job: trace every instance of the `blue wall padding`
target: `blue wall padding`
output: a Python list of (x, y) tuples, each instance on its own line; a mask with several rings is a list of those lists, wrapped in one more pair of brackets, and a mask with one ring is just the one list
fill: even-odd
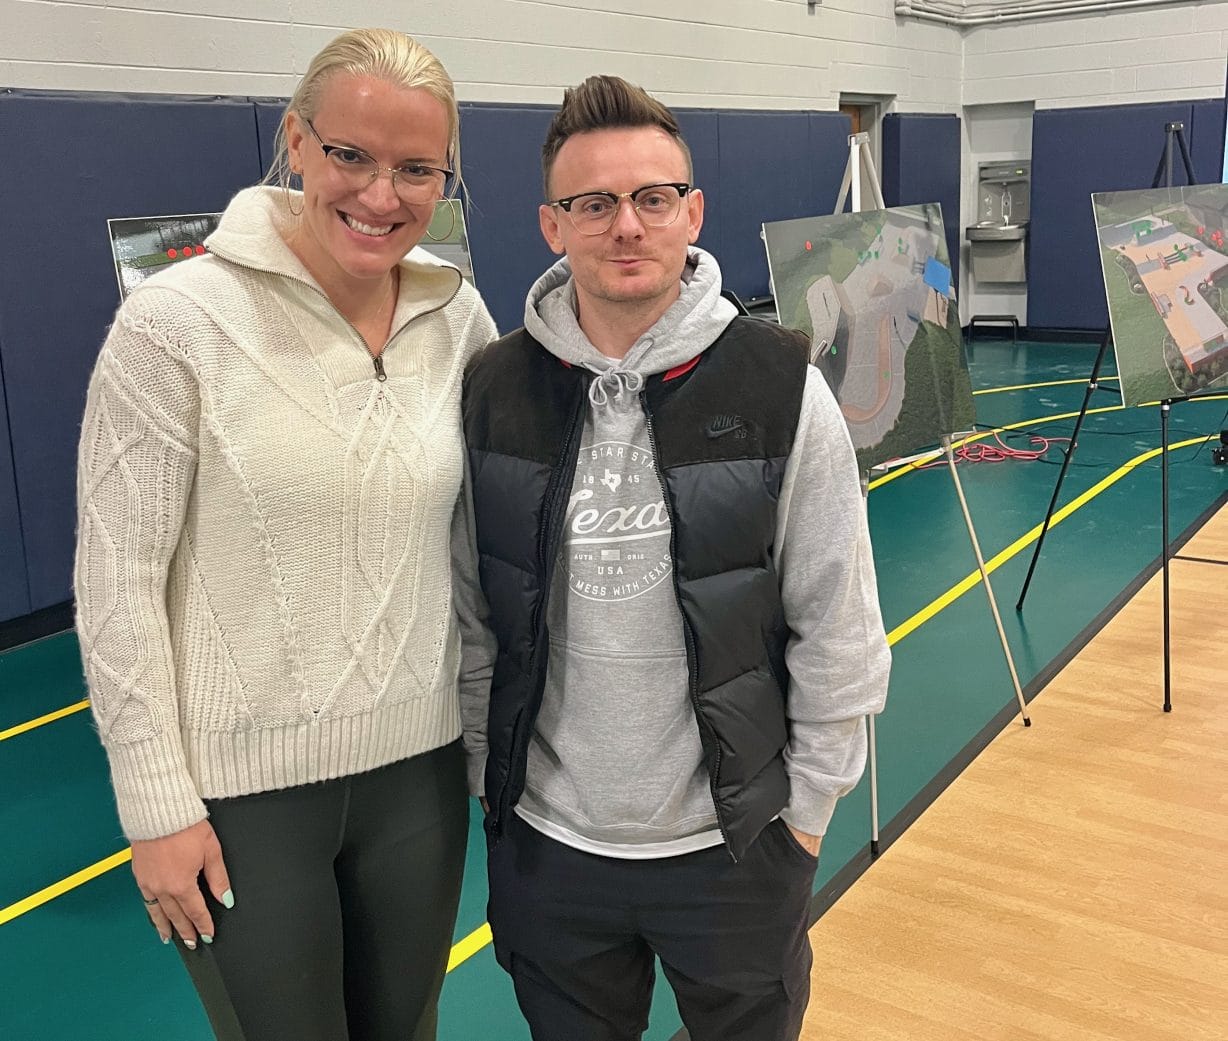
[(1192, 130), (1187, 139), (1197, 183), (1212, 183), (1221, 181), (1224, 162), (1225, 124), (1225, 99), (1214, 99), (1192, 102)]
[(676, 112), (681, 132), (691, 152), (693, 165), (692, 183), (702, 190), (704, 198), (704, 221), (697, 245), (719, 258), (723, 257), (722, 228), (722, 213), (719, 158), (719, 116), (717, 112), (705, 110), (680, 110)]
[[(1166, 143), (1165, 124), (1176, 121), (1184, 122), (1191, 153), (1203, 158), (1207, 148), (1195, 138), (1191, 102), (1036, 111), (1033, 121), (1031, 209), (1028, 250), (1028, 325), (1036, 327), (1099, 330), (1108, 326), (1103, 279), (1090, 197), (1093, 193), (1150, 188)], [(1202, 160), (1194, 169), (1198, 177), (1219, 181), (1215, 163)], [(1222, 140), (1223, 103), (1219, 102), (1220, 128), (1202, 127), (1211, 146)], [(1174, 184), (1186, 183), (1179, 152), (1174, 152)]]
[[(9, 432), (9, 425), (2, 382), (0, 385), (0, 622), (30, 613), (30, 607), (26, 571)], [(0, 326), (0, 343), (4, 329)], [(0, 365), (0, 382), (4, 377)]]
[[(235, 191), (260, 179), (271, 160), (273, 138), (284, 100), (15, 91), (0, 95), (0, 139), (10, 144), (0, 171), (0, 452), (0, 622), (70, 599), (75, 517), (75, 463), (85, 386), (119, 298), (106, 230), (106, 218), (222, 210)], [(759, 227), (766, 221), (830, 213), (847, 160), (848, 119), (837, 113), (757, 113), (680, 110), (677, 114), (694, 156), (696, 182), (705, 192), (705, 224), (699, 243), (720, 258), (728, 286), (745, 299), (765, 294), (769, 283)], [(539, 234), (540, 149), (554, 106), (462, 105), (463, 160), (473, 203), (469, 221), (476, 279), (502, 330), (520, 325), (526, 289), (555, 259)], [(78, 161), (63, 161), (65, 141)]]
[(769, 290), (768, 266), (761, 231), (764, 223), (832, 213), (847, 160), (848, 117), (835, 113), (775, 112), (720, 112), (719, 117), (719, 178), (721, 194), (721, 264), (726, 285), (744, 299), (766, 295)]
[(939, 114), (889, 114), (882, 120), (882, 187), (885, 203), (890, 207), (938, 202), (941, 206), (954, 283), (958, 286), (961, 226), (961, 124), (958, 116)]
[(79, 95), (21, 91), (0, 94), (0, 139), (8, 143), (0, 170), (0, 297), (3, 365), (32, 611), (69, 599), (75, 520), (75, 454), (87, 380), (119, 298), (106, 228), (107, 217), (220, 210), (237, 189), (260, 176), (251, 103), (244, 100), (107, 94)]
[(276, 133), (281, 121), (288, 99), (255, 99), (254, 104), (261, 177), (267, 173), (274, 157), (274, 149)]
[(501, 332), (509, 332), (523, 324), (525, 295), (530, 286), (556, 259), (541, 235), (538, 210), (544, 196), (541, 171), (541, 147), (555, 108), (544, 106), (505, 106), (465, 104), (461, 106), (461, 150), (464, 175), (469, 189), (471, 204), (468, 220), (470, 247), (476, 282)]

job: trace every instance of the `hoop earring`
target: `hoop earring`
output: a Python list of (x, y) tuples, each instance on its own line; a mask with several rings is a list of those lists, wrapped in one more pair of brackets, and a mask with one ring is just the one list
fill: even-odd
[(429, 224), (426, 232), (426, 237), (433, 242), (443, 242), (450, 238), (456, 229), (457, 223), (457, 213), (454, 199), (448, 199), (447, 202), (452, 221), (449, 231), (442, 237), (431, 236)]
[(295, 172), (291, 170), (280, 178), (280, 187), (283, 193), (285, 199), (287, 210), (296, 218), (301, 216), (305, 208), (295, 211), (292, 204), (289, 183), (290, 177)]

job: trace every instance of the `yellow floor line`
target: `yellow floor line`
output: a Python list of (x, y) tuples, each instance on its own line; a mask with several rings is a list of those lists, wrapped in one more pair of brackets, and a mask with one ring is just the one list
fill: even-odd
[[(0, 910), (0, 927), (5, 924), (98, 877), (131, 861), (131, 848), (126, 848), (20, 901)], [(489, 924), (485, 923), (458, 942), (452, 947), (447, 967), (449, 973), (492, 942), (492, 934)]]
[(38, 907), (131, 860), (131, 849), (125, 849), (35, 893), (28, 897), (6, 908), (0, 909), (0, 926), (5, 924)]
[[(990, 388), (974, 391), (972, 395), (977, 396), (1050, 387), (1080, 384), (1085, 385), (1090, 381), (1086, 378), (1035, 383), (1020, 385)], [(1103, 376), (1098, 379), (1098, 383), (1119, 381), (1117, 376)]]
[[(36, 893), (0, 911), (0, 926), (131, 860), (131, 851), (126, 849)], [(935, 616), (982, 580), (979, 571), (969, 575), (888, 634), (888, 641), (893, 646)], [(1156, 448), (1135, 457), (1056, 512), (1050, 522), (1052, 528), (1139, 466), (1159, 456), (1163, 450)], [(447, 970), (452, 970), (486, 947), (492, 940), (489, 924), (485, 923), (452, 947)], [(986, 562), (986, 573), (992, 573), (1038, 538), (1042, 525), (1038, 525)], [(1207, 442), (1214, 434), (1170, 444), (1169, 451)], [(87, 702), (59, 711), (63, 714), (83, 708)], [(41, 722), (36, 720), (13, 730), (29, 729)], [(998, 429), (1004, 430), (1030, 424), (1022, 423)], [(988, 434), (978, 434), (965, 440), (970, 441)], [(2, 736), (12, 736), (7, 730)]]
[[(973, 572), (888, 634), (888, 642), (893, 645), (932, 618), (981, 581), (980, 570)], [(1158, 447), (1135, 457), (1054, 513), (1049, 524), (1050, 530), (1081, 507), (1141, 465), (1159, 456), (1163, 450)], [(989, 575), (1039, 538), (1043, 525), (1043, 521), (985, 563)], [(1205, 443), (1215, 435), (1207, 435), (1170, 444), (1169, 451)]]
[(84, 700), (65, 707), (43, 716), (15, 726), (0, 732), (0, 741), (6, 740), (86, 709), (89, 707), (89, 700)]
[(484, 923), (482, 926), (457, 943), (452, 947), (446, 971), (450, 972), (491, 943), (492, 943), (492, 932), (488, 923)]

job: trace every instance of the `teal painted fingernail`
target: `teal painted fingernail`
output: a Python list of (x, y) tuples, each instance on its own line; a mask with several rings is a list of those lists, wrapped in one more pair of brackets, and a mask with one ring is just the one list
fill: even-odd
[(162, 945), (169, 945), (170, 941), (170, 937), (160, 937)]
[(232, 890), (228, 889), (222, 894), (222, 902), (224, 907), (231, 910), (235, 904), (234, 896)]
[(200, 939), (207, 945), (211, 945), (213, 942), (213, 937), (209, 935), (202, 933)]
[(183, 942), (185, 947), (190, 950), (196, 950), (196, 944), (194, 940), (185, 940)]

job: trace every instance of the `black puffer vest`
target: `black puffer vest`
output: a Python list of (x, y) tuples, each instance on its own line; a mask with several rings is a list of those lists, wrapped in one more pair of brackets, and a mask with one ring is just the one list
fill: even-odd
[[(648, 379), (641, 395), (672, 528), (673, 579), (684, 624), (692, 699), (721, 831), (731, 854), (737, 859), (788, 800), (789, 786), (782, 755), (787, 739), (785, 646), (788, 637), (772, 555), (781, 482), (798, 423), (807, 367), (805, 337), (762, 320), (738, 317), (693, 364)], [(547, 601), (577, 460), (592, 372), (564, 365), (522, 329), (491, 344), (465, 381), (464, 426), (470, 461), (481, 579), (498, 645), (488, 717), (489, 756), (484, 784), (491, 811), (487, 824), (495, 840), (524, 789), (528, 745), (540, 706), (548, 661)]]

